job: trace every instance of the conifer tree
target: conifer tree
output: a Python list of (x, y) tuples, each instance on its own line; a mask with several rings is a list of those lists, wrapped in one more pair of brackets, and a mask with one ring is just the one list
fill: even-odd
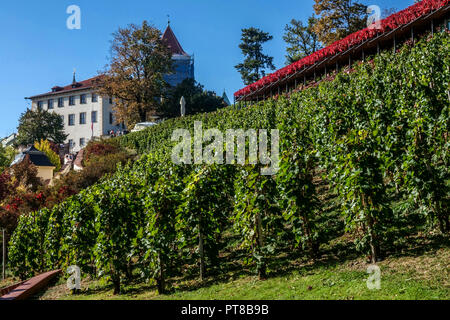
[(273, 64), (273, 58), (263, 53), (262, 45), (266, 42), (272, 40), (273, 36), (257, 28), (252, 27), (247, 29), (242, 29), (241, 43), (239, 46), (245, 58), (244, 62), (234, 66), (240, 72), (243, 82), (247, 85), (256, 81), (265, 76), (266, 72), (264, 71), (267, 69), (273, 70), (276, 68)]

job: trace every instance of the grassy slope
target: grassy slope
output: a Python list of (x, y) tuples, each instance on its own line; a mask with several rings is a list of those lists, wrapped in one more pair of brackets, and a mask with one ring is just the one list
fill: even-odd
[[(114, 299), (158, 299), (217, 300), (228, 299), (232, 300), (261, 299), (285, 299), (289, 300), (306, 299), (450, 299), (450, 247), (447, 241), (439, 241), (417, 250), (409, 248), (403, 255), (393, 256), (379, 263), (381, 270), (381, 290), (367, 290), (366, 282), (368, 275), (366, 271), (368, 264), (361, 258), (353, 258), (343, 261), (334, 260), (329, 256), (313, 264), (304, 263), (298, 260), (283, 274), (278, 273), (264, 281), (258, 281), (257, 278), (247, 273), (238, 274), (230, 272), (223, 279), (200, 284), (194, 279), (183, 281), (177, 281), (177, 286), (172, 288), (172, 293), (168, 295), (158, 296), (153, 286), (138, 283), (126, 286), (123, 294), (119, 296), (113, 296), (111, 287), (101, 282), (84, 280), (82, 295), (71, 295), (67, 289), (63, 280), (43, 294), (39, 299), (73, 299), (80, 300), (87, 299), (91, 300)], [(184, 289), (188, 285), (197, 289), (192, 290)]]

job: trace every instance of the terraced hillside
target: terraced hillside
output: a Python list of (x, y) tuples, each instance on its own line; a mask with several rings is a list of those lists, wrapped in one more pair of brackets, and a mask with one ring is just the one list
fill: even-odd
[[(288, 266), (320, 261), (331, 254), (338, 260), (357, 259), (360, 263), (384, 261), (408, 249), (417, 237), (420, 243), (436, 239), (438, 248), (446, 248), (450, 226), (449, 219), (449, 82), (450, 76), (449, 33), (443, 30), (413, 44), (407, 43), (397, 53), (385, 52), (368, 61), (340, 71), (328, 79), (300, 92), (240, 109), (229, 108), (213, 113), (171, 120), (141, 132), (121, 138), (122, 145), (135, 149), (142, 154), (141, 159), (122, 168), (114, 175), (83, 191), (51, 210), (43, 210), (22, 217), (10, 244), (10, 263), (16, 276), (23, 278), (42, 271), (78, 264), (85, 276), (111, 284), (114, 293), (126, 292), (129, 284), (149, 282), (161, 295), (178, 287), (183, 290), (236, 274), (256, 274), (261, 281), (282, 274)], [(229, 165), (213, 164), (177, 165), (171, 161), (173, 147), (179, 142), (170, 140), (175, 129), (186, 128), (194, 135), (194, 121), (201, 121), (203, 129), (216, 128), (223, 132), (229, 129), (279, 129), (280, 157), (279, 170), (273, 175), (261, 175), (262, 164)]]

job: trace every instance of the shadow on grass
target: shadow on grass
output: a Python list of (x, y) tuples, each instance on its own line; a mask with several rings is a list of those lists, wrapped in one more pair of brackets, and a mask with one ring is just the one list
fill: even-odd
[[(168, 288), (166, 294), (172, 294), (182, 292), (190, 292), (216, 285), (224, 284), (245, 277), (256, 276), (253, 264), (248, 265), (241, 262), (247, 256), (244, 250), (234, 250), (223, 255), (219, 262), (220, 267), (207, 270), (207, 277), (200, 282), (197, 266), (191, 266), (190, 270), (184, 276), (168, 279), (166, 283)], [(290, 247), (283, 248), (282, 253), (268, 261), (268, 271), (267, 278), (279, 277), (291, 274), (295, 270), (305, 273), (313, 272), (316, 268), (330, 267), (335, 266), (345, 261), (353, 259), (357, 257), (357, 253), (352, 249), (352, 243), (339, 242), (323, 251), (323, 253), (320, 258), (313, 261), (308, 258), (301, 250), (294, 250)], [(136, 281), (137, 286), (127, 286), (122, 293), (129, 295), (138, 295), (152, 290), (156, 290), (156, 286), (152, 285), (139, 285), (139, 280)], [(272, 272), (269, 270), (278, 270)]]
[(415, 257), (420, 256), (426, 253), (435, 252), (440, 249), (445, 248), (450, 248), (450, 235), (435, 234), (425, 237), (417, 235), (413, 235), (406, 238), (406, 240), (399, 244), (390, 248), (390, 250), (386, 251), (386, 255), (392, 257), (397, 257), (410, 256)]
[[(361, 253), (357, 252), (351, 239), (341, 237), (321, 247), (321, 256), (313, 260), (309, 258), (304, 251), (290, 247), (282, 248), (281, 253), (268, 260), (268, 268), (267, 279), (291, 275), (295, 270), (301, 275), (307, 275), (315, 272), (320, 269), (334, 268), (347, 262), (363, 257)], [(246, 251), (233, 249), (226, 252), (222, 252), (218, 262), (219, 267), (207, 269), (207, 277), (201, 282), (198, 275), (198, 267), (194, 264), (189, 266), (181, 275), (172, 277), (166, 280), (167, 288), (166, 295), (193, 291), (235, 281), (241, 278), (255, 276), (253, 263), (248, 265), (241, 262), (247, 257)], [(442, 235), (436, 235), (420, 236), (416, 235), (410, 237), (405, 241), (385, 252), (387, 257), (418, 256), (444, 248), (450, 248), (450, 238)], [(132, 296), (143, 294), (154, 291), (157, 298), (156, 287), (153, 283), (148, 284), (138, 277), (130, 281), (123, 284), (122, 295)], [(90, 287), (81, 293), (87, 295), (93, 295), (110, 294), (113, 289), (111, 284), (103, 284), (96, 287)]]

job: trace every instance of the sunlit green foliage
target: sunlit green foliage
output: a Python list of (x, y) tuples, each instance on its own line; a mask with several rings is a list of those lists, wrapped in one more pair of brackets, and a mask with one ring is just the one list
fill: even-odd
[[(449, 33), (441, 32), (420, 41), (413, 47), (406, 45), (397, 53), (387, 52), (375, 57), (373, 61), (357, 65), (352, 73), (342, 72), (333, 80), (295, 94), (237, 110), (230, 107), (213, 113), (169, 120), (147, 130), (120, 138), (119, 142), (145, 155), (133, 164), (120, 169), (112, 176), (91, 187), (52, 210), (44, 210), (21, 217), (19, 225), (11, 241), (9, 261), (15, 274), (24, 277), (36, 272), (74, 263), (100, 277), (111, 280), (118, 294), (122, 282), (130, 280), (133, 269), (139, 270), (143, 279), (156, 281), (161, 293), (165, 290), (165, 279), (186, 271), (191, 265), (201, 275), (214, 268), (220, 270), (218, 256), (225, 231), (232, 232), (238, 249), (245, 249), (245, 260), (253, 265), (263, 279), (269, 262), (281, 247), (292, 246), (315, 257), (320, 254), (320, 247), (344, 231), (329, 232), (343, 225), (355, 241), (355, 247), (375, 262), (382, 258), (391, 243), (401, 238), (407, 227), (414, 232), (435, 228), (446, 234), (449, 230), (448, 204), (449, 200), (449, 82), (450, 76)], [(280, 129), (280, 170), (275, 176), (261, 176), (260, 165), (204, 165), (181, 166), (172, 164), (170, 157), (174, 143), (170, 139), (174, 129), (185, 128), (192, 132), (194, 121), (202, 121), (204, 128)], [(325, 186), (336, 196), (336, 207), (341, 216), (329, 215), (323, 207), (323, 195), (319, 189)], [(401, 200), (402, 206), (392, 206), (395, 200)]]

